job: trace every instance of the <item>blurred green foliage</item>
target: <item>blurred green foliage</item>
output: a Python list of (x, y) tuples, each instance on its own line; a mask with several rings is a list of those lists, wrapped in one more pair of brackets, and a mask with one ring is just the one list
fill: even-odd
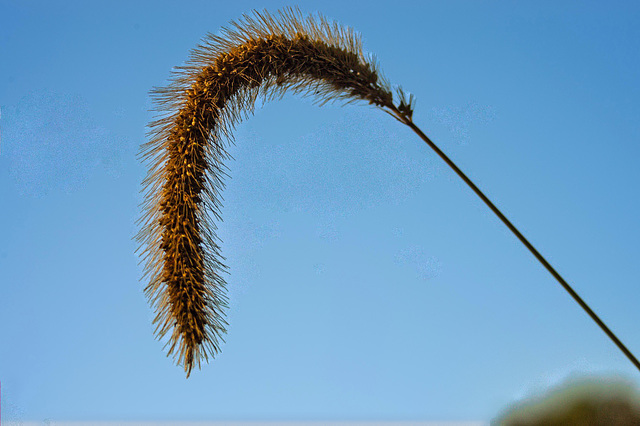
[(515, 404), (507, 409), (491, 423), (496, 426), (584, 426), (640, 426), (640, 395), (634, 386), (629, 382), (619, 378), (593, 378), (573, 379), (539, 397), (535, 397), (523, 402)]

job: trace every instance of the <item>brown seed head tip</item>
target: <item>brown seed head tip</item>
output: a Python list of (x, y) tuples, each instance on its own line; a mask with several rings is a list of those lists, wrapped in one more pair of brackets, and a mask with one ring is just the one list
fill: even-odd
[(396, 87), (396, 92), (399, 102), (397, 106), (397, 109), (400, 114), (405, 117), (410, 121), (412, 121), (412, 116), (415, 106), (415, 99), (413, 94), (408, 94), (403, 91), (400, 87)]
[(221, 194), (226, 174), (224, 162), (229, 156), (225, 148), (231, 140), (234, 126), (252, 112), (258, 97), (268, 100), (280, 98), (287, 90), (312, 96), (321, 104), (331, 101), (364, 101), (391, 112), (411, 118), (413, 97), (407, 98), (398, 88), (399, 105), (394, 107), (392, 91), (373, 60), (364, 55), (360, 39), (352, 30), (313, 16), (304, 17), (297, 9), (287, 8), (274, 15), (255, 12), (222, 31), (222, 35), (210, 35), (193, 51), (187, 65), (177, 68), (170, 85), (152, 91), (159, 117), (150, 126), (150, 140), (141, 147), (141, 158), (148, 164), (149, 172), (143, 183), (145, 198), (137, 239), (142, 250), (147, 284), (145, 292), (156, 313), (156, 336), (161, 339), (169, 333), (168, 356), (173, 354), (176, 362), (183, 365), (188, 377), (195, 365), (219, 353), (226, 327), (225, 312), (227, 302), (224, 275), (226, 271), (219, 248), (215, 222), (220, 220)]

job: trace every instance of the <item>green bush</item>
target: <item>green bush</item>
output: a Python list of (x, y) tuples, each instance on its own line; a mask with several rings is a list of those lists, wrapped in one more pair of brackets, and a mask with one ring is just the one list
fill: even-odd
[(590, 379), (572, 380), (556, 388), (551, 390), (541, 397), (537, 397), (510, 407), (491, 423), (496, 426), (563, 426), (568, 425), (583, 426), (635, 426), (640, 425), (640, 396), (633, 385), (620, 379), (602, 378), (588, 378)]

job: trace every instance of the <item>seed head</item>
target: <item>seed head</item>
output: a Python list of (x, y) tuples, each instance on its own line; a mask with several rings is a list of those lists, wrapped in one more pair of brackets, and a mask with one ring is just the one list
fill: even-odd
[(411, 117), (412, 106), (400, 89), (400, 107), (394, 107), (392, 91), (371, 59), (363, 54), (360, 39), (353, 31), (319, 17), (303, 17), (298, 10), (288, 8), (274, 15), (256, 12), (222, 31), (222, 36), (210, 35), (191, 54), (189, 61), (175, 72), (170, 85), (152, 91), (159, 117), (150, 124), (150, 140), (142, 146), (140, 158), (148, 164), (149, 172), (143, 184), (145, 195), (138, 239), (148, 281), (145, 292), (155, 312), (156, 336), (163, 339), (169, 333), (168, 352), (185, 370), (188, 377), (193, 367), (219, 352), (226, 329), (225, 310), (228, 306), (223, 275), (227, 270), (220, 252), (214, 219), (220, 222), (221, 192), (224, 187), (226, 144), (233, 140), (231, 132), (237, 123), (252, 112), (258, 97), (268, 100), (279, 98), (288, 90), (313, 96), (320, 104), (337, 100), (348, 102), (361, 101)]

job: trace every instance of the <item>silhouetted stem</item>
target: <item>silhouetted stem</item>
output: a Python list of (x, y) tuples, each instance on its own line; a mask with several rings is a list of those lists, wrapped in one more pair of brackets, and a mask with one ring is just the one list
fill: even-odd
[(449, 157), (445, 154), (412, 122), (411, 118), (394, 108), (392, 115), (412, 129), (426, 144), (435, 151), (437, 155), (445, 161), (455, 172), (482, 200), (501, 220), (551, 274), (583, 309), (598, 325), (636, 367), (640, 372), (640, 363), (637, 359), (587, 304), (537, 250), (501, 212), (483, 193), (457, 166)]

